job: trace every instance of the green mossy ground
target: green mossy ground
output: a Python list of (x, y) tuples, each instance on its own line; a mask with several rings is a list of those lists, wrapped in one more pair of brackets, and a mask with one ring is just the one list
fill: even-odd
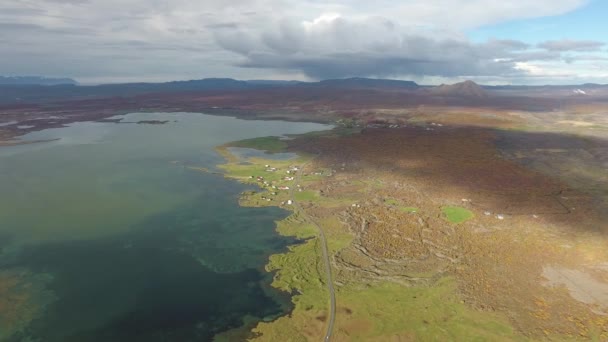
[[(351, 341), (418, 340), (427, 341), (440, 340), (495, 341), (522, 340), (521, 336), (516, 335), (505, 317), (492, 313), (483, 313), (467, 307), (456, 295), (456, 282), (450, 278), (443, 278), (430, 287), (409, 287), (385, 281), (366, 285), (355, 279), (346, 279), (343, 286), (337, 286), (336, 292), (338, 307), (334, 337)], [(271, 322), (260, 323), (253, 331), (257, 341), (299, 341), (322, 340), (327, 317), (328, 298), (317, 228), (302, 219), (298, 212), (294, 212), (291, 216), (277, 223), (277, 230), (281, 235), (292, 236), (302, 239), (302, 243), (289, 247), (288, 252), (271, 256), (265, 270), (275, 273), (272, 286), (293, 294), (294, 311), (290, 314)], [(229, 163), (221, 166), (227, 176), (243, 182), (260, 184), (254, 177), (262, 176), (266, 180), (281, 184), (285, 172), (270, 173), (265, 170), (267, 163), (279, 169), (306, 163), (306, 158), (286, 161), (274, 161), (257, 158), (248, 159), (246, 164), (228, 157)], [(334, 254), (351, 244), (354, 237), (344, 230), (339, 220), (335, 218), (326, 218), (316, 222), (324, 229), (330, 254)], [(315, 201), (315, 205), (328, 206), (336, 205), (335, 201), (324, 197), (313, 191), (303, 191), (294, 193), (297, 201)], [(444, 207), (444, 214), (449, 221), (455, 223), (464, 222), (472, 217), (472, 213), (461, 207)], [(267, 189), (241, 201), (246, 205), (278, 205), (274, 203), (259, 202), (256, 198), (273, 190)], [(385, 204), (394, 206), (406, 213), (416, 212), (419, 208), (407, 207), (395, 200), (388, 200)], [(305, 187), (307, 183), (314, 182), (318, 176), (302, 177), (300, 184)], [(339, 205), (350, 205), (348, 201)]]
[(268, 137), (264, 137), (249, 139), (233, 142), (226, 146), (233, 147), (250, 148), (268, 152), (269, 153), (276, 153), (285, 151), (287, 147), (287, 143), (279, 137), (272, 136)]
[(442, 208), (442, 211), (445, 217), (445, 219), (451, 223), (458, 224), (465, 222), (473, 218), (474, 214), (470, 211), (464, 208), (455, 206), (447, 206)]

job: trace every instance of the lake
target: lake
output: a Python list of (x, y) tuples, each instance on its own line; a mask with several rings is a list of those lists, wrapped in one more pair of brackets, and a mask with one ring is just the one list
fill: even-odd
[[(285, 218), (289, 213), (279, 208), (245, 208), (238, 205), (239, 193), (253, 188), (213, 174), (190, 170), (188, 166), (213, 168), (224, 160), (213, 150), (215, 146), (231, 141), (271, 135), (276, 136), (330, 129), (328, 125), (274, 121), (252, 121), (190, 113), (136, 113), (118, 117), (122, 122), (84, 122), (28, 134), (23, 140), (48, 141), (0, 148), (0, 341), (207, 341), (218, 333), (240, 327), (245, 331), (258, 321), (273, 319), (290, 311), (289, 297), (269, 287), (272, 276), (264, 271), (268, 256), (285, 250), (294, 240), (279, 236), (275, 231), (275, 221)], [(164, 124), (140, 124), (136, 122), (169, 121)]]

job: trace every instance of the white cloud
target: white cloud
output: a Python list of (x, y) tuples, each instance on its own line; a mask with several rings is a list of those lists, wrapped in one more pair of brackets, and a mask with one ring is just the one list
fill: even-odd
[[(0, 0), (0, 74), (39, 74), (76, 77), (82, 79), (151, 79), (221, 76), (265, 78), (304, 74), (315, 77), (335, 76), (352, 74), (367, 75), (415, 75), (419, 77), (435, 75), (451, 77), (493, 74), (499, 75), (523, 71), (514, 67), (514, 53), (529, 48), (518, 42), (497, 41), (480, 44), (469, 43), (464, 32), (475, 27), (512, 20), (566, 13), (585, 4), (587, 0), (468, 0), (377, 0), (336, 0), (325, 2), (313, 0), (62, 0)], [(375, 62), (394, 66), (384, 70), (373, 66)], [(340, 57), (345, 58), (346, 65), (335, 64)]]

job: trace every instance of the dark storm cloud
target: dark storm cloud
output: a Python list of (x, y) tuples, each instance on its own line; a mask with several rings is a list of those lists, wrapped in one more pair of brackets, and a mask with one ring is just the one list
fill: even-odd
[(50, 3), (69, 4), (81, 4), (88, 3), (91, 1), (89, 0), (41, 0), (44, 2)]
[(14, 37), (18, 37), (20, 36), (25, 37), (29, 35), (35, 34), (44, 35), (55, 34), (59, 34), (64, 36), (75, 35), (84, 35), (93, 33), (95, 31), (92, 29), (82, 28), (78, 29), (66, 28), (49, 28), (39, 25), (34, 24), (12, 23), (6, 23), (0, 22), (0, 34), (9, 34)]
[(296, 69), (311, 77), (320, 79), (325, 78), (338, 78), (359, 75), (383, 77), (394, 75), (436, 76), (449, 77), (495, 75), (509, 75), (522, 74), (518, 70), (514, 69), (512, 63), (496, 62), (490, 62), (483, 60), (460, 59), (453, 62), (446, 60), (426, 60), (395, 56), (387, 56), (361, 53), (349, 54), (342, 53), (333, 55), (285, 58), (274, 55), (255, 54), (247, 61), (241, 64), (242, 67)]
[(562, 59), (562, 53), (557, 51), (524, 51), (513, 55), (510, 59), (511, 61), (516, 62), (542, 61), (554, 61)]
[(529, 44), (516, 40), (499, 40), (495, 39), (491, 40), (484, 44), (485, 47), (490, 49), (494, 48), (495, 49), (499, 49), (503, 51), (517, 51), (526, 50), (530, 48)]
[(239, 23), (233, 22), (226, 22), (224, 23), (218, 23), (205, 25), (206, 28), (211, 29), (236, 29), (239, 27)]
[(0, 22), (0, 30), (5, 31), (26, 31), (39, 30), (43, 30), (44, 28), (38, 25), (31, 24), (13, 23), (6, 23)]
[(2, 14), (6, 16), (10, 15), (12, 16), (33, 15), (39, 15), (44, 14), (47, 12), (46, 11), (38, 9), (32, 8), (22, 8), (16, 7), (12, 8), (8, 7), (10, 8), (2, 8)]
[(538, 47), (551, 51), (578, 51), (582, 52), (591, 51), (598, 51), (607, 44), (602, 42), (597, 41), (585, 40), (572, 40), (565, 39), (561, 40), (548, 41), (538, 44)]
[(462, 39), (437, 39), (430, 36), (403, 33), (396, 24), (385, 19), (374, 19), (363, 22), (353, 22), (338, 17), (302, 26), (292, 25), (286, 22), (279, 22), (272, 31), (268, 31), (256, 36), (241, 31), (221, 32), (215, 36), (219, 45), (240, 55), (245, 59), (238, 65), (244, 67), (295, 70), (300, 71), (313, 78), (360, 76), (378, 76), (403, 75), (448, 77), (522, 74), (515, 66), (517, 52), (528, 49), (530, 45), (514, 40), (492, 40), (482, 44), (474, 44)]

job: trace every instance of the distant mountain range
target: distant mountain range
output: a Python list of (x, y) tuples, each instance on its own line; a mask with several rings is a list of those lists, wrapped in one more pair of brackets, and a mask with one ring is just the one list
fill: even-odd
[(75, 85), (78, 83), (74, 80), (69, 78), (50, 78), (35, 76), (0, 76), (0, 85), (43, 85), (47, 86), (58, 85)]
[(370, 89), (375, 88), (387, 89), (391, 88), (400, 89), (414, 89), (418, 87), (416, 83), (411, 81), (359, 78), (335, 79), (318, 82), (285, 81), (273, 80), (255, 80), (245, 81), (226, 78), (209, 78), (197, 80), (167, 82), (163, 83), (139, 83), (105, 84), (90, 86), (76, 85), (75, 81), (68, 79), (50, 79), (39, 77), (4, 77), (5, 82), (0, 82), (0, 103), (31, 102), (43, 102), (70, 99), (84, 99), (110, 97), (125, 97), (150, 93), (168, 93), (206, 91), (226, 91), (271, 88), (302, 87), (310, 88), (312, 87), (343, 88), (349, 89), (358, 88)]
[(140, 83), (106, 84), (91, 86), (78, 85), (76, 81), (68, 78), (22, 77), (0, 77), (0, 103), (37, 103), (61, 100), (85, 99), (115, 97), (127, 97), (146, 94), (182, 93), (204, 91), (230, 91), (274, 89), (280, 88), (293, 93), (345, 90), (372, 90), (408, 94), (407, 96), (427, 96), (451, 98), (474, 99), (480, 100), (500, 94), (523, 96), (553, 95), (558, 96), (585, 96), (608, 91), (608, 85), (590, 84), (574, 86), (481, 86), (472, 81), (467, 81), (451, 85), (431, 86), (421, 86), (412, 81), (385, 79), (357, 78), (332, 79), (314, 82), (271, 80), (250, 80), (246, 81), (227, 78), (209, 78), (197, 80), (167, 82), (163, 83)]
[(334, 79), (324, 80), (317, 83), (309, 83), (312, 84), (316, 84), (326, 86), (351, 87), (356, 88), (416, 88), (420, 86), (418, 84), (412, 81), (407, 81), (387, 79), (354, 78), (347, 78), (345, 79)]
[[(472, 81), (461, 82), (452, 85), (428, 86), (420, 86), (415, 81), (387, 79), (353, 77), (340, 79), (329, 79), (316, 82), (310, 82), (290, 80), (237, 80), (229, 78), (208, 78), (192, 80), (151, 83), (142, 82), (130, 83), (104, 84), (89, 86), (80, 86), (88, 88), (112, 88), (117, 87), (127, 89), (158, 90), (197, 90), (216, 89), (220, 90), (233, 89), (242, 89), (268, 87), (300, 86), (302, 85), (332, 87), (357, 88), (414, 88), (421, 87), (438, 89), (437, 92), (467, 92), (471, 95), (482, 95), (481, 90), (485, 89), (500, 90), (552, 88), (604, 88), (608, 85), (590, 83), (578, 85), (505, 85), (493, 86), (479, 85)], [(0, 76), (0, 85), (27, 85), (34, 86), (38, 85), (53, 86), (78, 85), (78, 82), (70, 78), (50, 78), (38, 76)]]

